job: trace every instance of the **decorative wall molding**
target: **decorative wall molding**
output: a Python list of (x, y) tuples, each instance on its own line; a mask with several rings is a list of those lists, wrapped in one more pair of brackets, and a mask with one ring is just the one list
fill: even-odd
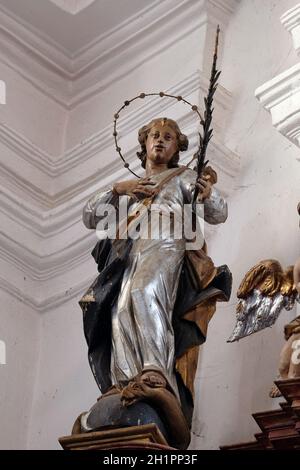
[[(38, 210), (32, 217), (32, 212), (25, 212), (17, 196), (10, 197), (2, 195), (1, 213), (12, 220), (12, 225), (6, 233), (0, 232), (0, 257), (8, 261), (33, 279), (41, 281), (55, 279), (60, 275), (83, 264), (87, 261), (95, 237), (94, 232), (86, 233), (81, 220), (82, 208), (89, 195), (81, 195), (71, 206), (66, 205), (58, 212), (50, 217), (45, 217), (40, 221)], [(231, 191), (237, 174), (239, 170), (239, 158), (215, 138), (212, 142), (208, 157), (219, 175), (218, 188), (227, 196)], [(111, 184), (116, 178), (115, 172), (110, 172), (105, 181), (105, 187)], [(196, 133), (191, 136), (192, 146), (192, 154), (196, 149), (197, 144)], [(191, 155), (184, 157), (182, 163), (187, 163)], [(124, 178), (126, 170), (122, 168)], [(35, 242), (32, 240), (35, 233)], [(91, 186), (90, 190), (96, 189)]]
[(21, 75), (39, 90), (57, 102), (66, 109), (71, 109), (81, 102), (104, 90), (113, 83), (126, 75), (143, 63), (159, 53), (163, 49), (182, 39), (201, 26), (205, 27), (210, 22), (220, 22), (222, 26), (227, 24), (230, 16), (239, 0), (184, 0), (177, 5), (171, 0), (165, 0), (151, 5), (99, 37), (79, 51), (75, 55), (71, 55), (56, 43), (23, 21), (4, 8), (0, 7), (1, 15), (0, 36), (2, 45), (0, 53), (0, 60)]
[(63, 10), (71, 14), (75, 15), (79, 13), (92, 4), (95, 0), (49, 0)]
[[(9, 230), (0, 233), (0, 258), (16, 268), (17, 272), (22, 272), (29, 278), (39, 283), (45, 281), (52, 294), (44, 293), (39, 289), (30, 291), (31, 295), (22, 289), (22, 299), (40, 312), (61, 304), (69, 299), (64, 290), (58, 291), (58, 280), (61, 279), (65, 281), (67, 274), (81, 268), (91, 260), (90, 252), (96, 240), (94, 231), (86, 231), (82, 224), (81, 216), (83, 204), (93, 191), (102, 188), (90, 186), (88, 194), (81, 193), (79, 197), (70, 204), (66, 204), (50, 217), (44, 213), (41, 220), (39, 210), (31, 211), (24, 210), (25, 201), (20, 200), (16, 195), (7, 196), (6, 191), (1, 196), (1, 210), (6, 217), (10, 217), (12, 225), (8, 228), (7, 224), (3, 225)], [(236, 176), (239, 170), (239, 158), (225, 147), (215, 136), (211, 144), (208, 157), (219, 175), (218, 187), (227, 196), (233, 188)], [(73, 296), (90, 283), (81, 275), (81, 283), (78, 289), (72, 287), (74, 282), (73, 277), (70, 289)], [(111, 184), (116, 178), (114, 171), (110, 171), (105, 180), (101, 180), (105, 186)], [(190, 136), (191, 142), (191, 153), (195, 151), (197, 143), (197, 136), (195, 132)], [(14, 292), (15, 275), (10, 279), (6, 278), (5, 290), (11, 285), (11, 291)], [(126, 176), (126, 170), (121, 167), (121, 172), (116, 177), (121, 179)], [(186, 163), (190, 159), (190, 155), (183, 158), (182, 163)], [(37, 300), (32, 292), (36, 292)], [(135, 158), (137, 168), (139, 163)], [(211, 231), (208, 229), (208, 238)]]
[(20, 157), (27, 163), (38, 169), (47, 176), (54, 177), (56, 176), (56, 172), (52, 169), (55, 165), (51, 156), (45, 152), (39, 147), (29, 140), (24, 136), (17, 132), (11, 127), (2, 122), (0, 125), (0, 142)]
[[(68, 172), (75, 166), (83, 162), (85, 163), (98, 152), (101, 146), (102, 150), (114, 145), (112, 134), (114, 128), (111, 124), (71, 149), (66, 151), (65, 154), (54, 160), (52, 173), (54, 177)], [(120, 134), (123, 135), (136, 131), (139, 127), (141, 122), (146, 122), (159, 112), (160, 113), (168, 109), (173, 106), (174, 102), (155, 97), (143, 100), (140, 106), (133, 111), (128, 110), (126, 114), (126, 123), (120, 123), (119, 130)], [(180, 94), (185, 97), (189, 97), (193, 93), (201, 89), (207, 91), (208, 81), (202, 77), (199, 72), (194, 72), (165, 91), (170, 94), (176, 95)], [(228, 91), (223, 88), (216, 95), (216, 103), (226, 109), (231, 105), (231, 96)]]
[(96, 275), (80, 282), (66, 290), (56, 291), (54, 295), (50, 295), (39, 301), (34, 296), (29, 294), (25, 289), (23, 291), (5, 279), (0, 276), (0, 290), (3, 290), (9, 293), (12, 297), (17, 299), (39, 313), (44, 313), (55, 308), (56, 308), (77, 297), (79, 299), (84, 292), (93, 281), (95, 279)]
[[(263, 106), (271, 113), (272, 121), (273, 126), (283, 135), (300, 148), (300, 62), (284, 72), (276, 76), (261, 86), (255, 91), (255, 95)], [(285, 28), (292, 33), (295, 48), (299, 53), (300, 41), (300, 3), (293, 8), (289, 10), (281, 17), (281, 21)]]
[[(94, 231), (87, 231), (82, 224), (81, 217), (83, 205), (92, 194), (111, 185), (114, 181), (128, 178), (128, 173), (115, 153), (111, 124), (60, 155), (50, 155), (6, 123), (0, 126), (0, 160), (1, 172), (0, 211), (3, 224), (0, 231), (0, 258), (6, 267), (7, 278), (0, 278), (0, 287), (31, 307), (40, 312), (56, 307), (82, 292), (90, 282), (90, 270), (83, 270), (91, 261), (90, 252), (96, 240)], [(178, 3), (166, 0), (157, 2), (112, 30), (72, 56), (53, 41), (48, 41), (42, 33), (31, 28), (17, 18), (2, 11), (3, 19), (0, 25), (0, 36), (3, 46), (0, 52), (0, 59), (46, 95), (52, 98), (64, 108), (69, 109), (129, 73), (131, 69), (159, 53), (164, 48), (200, 28), (204, 28), (204, 38), (203, 50), (211, 60), (211, 50), (204, 45), (210, 43), (217, 22), (225, 26), (238, 0), (184, 0)], [(177, 106), (174, 112), (174, 101), (153, 98), (143, 100), (135, 110), (128, 109), (125, 124), (120, 119), (119, 134), (126, 137), (125, 157), (134, 171), (140, 172), (140, 164), (136, 157), (137, 147), (135, 133), (141, 123), (149, 121), (157, 114), (175, 114), (180, 125), (190, 139), (190, 149), (181, 162), (186, 164), (198, 145), (197, 130), (198, 122), (190, 108)], [(232, 105), (232, 98), (229, 92), (220, 86), (215, 97), (215, 134), (209, 149), (209, 158), (219, 175), (218, 187), (227, 197), (233, 188), (236, 175), (239, 170), (239, 158), (223, 145), (224, 120)], [(165, 91), (173, 95), (182, 95), (196, 104), (207, 93), (208, 83), (204, 69), (188, 76)], [(116, 156), (109, 162), (101, 157), (109, 153)], [(22, 284), (23, 275), (29, 280), (29, 284)], [(99, 81), (99, 70), (104, 81)], [(20, 278), (20, 282), (16, 284), (16, 277)], [(199, 64), (200, 70), (204, 60)]]
[(293, 40), (294, 47), (299, 56), (300, 52), (300, 3), (297, 4), (297, 5), (289, 10), (281, 17), (281, 21), (284, 27), (291, 33)]
[[(114, 181), (125, 179), (128, 175), (126, 170), (117, 161), (115, 166), (107, 165), (104, 172), (102, 168), (101, 174), (93, 175), (86, 184), (85, 191), (80, 191), (78, 195), (72, 199), (69, 203), (65, 203), (55, 208), (42, 212), (31, 204), (26, 199), (22, 198), (7, 188), (3, 188), (0, 198), (1, 202), (0, 211), (25, 229), (36, 235), (41, 244), (43, 240), (48, 240), (65, 232), (76, 224), (81, 219), (82, 209), (85, 202), (91, 194), (97, 190), (103, 189), (112, 185)], [(225, 195), (229, 195), (232, 189), (234, 180), (239, 168), (239, 160), (237, 156), (229, 150), (216, 137), (212, 140), (209, 152), (209, 157), (211, 162), (218, 172), (220, 181), (219, 185), (221, 190)], [(182, 159), (182, 163), (187, 163), (197, 147), (197, 132), (188, 133), (190, 141), (190, 150), (185, 158)], [(130, 154), (129, 161), (132, 161), (132, 166), (135, 171), (140, 171), (139, 163), (135, 156), (136, 147)]]
[[(74, 179), (69, 185), (57, 177), (68, 174), (79, 165), (88, 165), (89, 159), (98, 158), (101, 153), (114, 146), (114, 141), (112, 135), (112, 125), (107, 126), (98, 132), (61, 155), (53, 157), (42, 150), (36, 145), (3, 123), (0, 126), (0, 142), (13, 152), (27, 164), (40, 171), (45, 178), (36, 178), (36, 184), (31, 177), (31, 182), (24, 181), (23, 167), (14, 165), (13, 169), (8, 167), (4, 158), (2, 163), (4, 167), (5, 177), (17, 185), (32, 198), (44, 206), (46, 210), (65, 203), (74, 197), (74, 186), (77, 193), (86, 190), (86, 184), (90, 186), (91, 182), (89, 178), (78, 181)], [(137, 130), (141, 122), (148, 122), (158, 113), (166, 112), (174, 106), (174, 101), (155, 97), (150, 99), (141, 100), (141, 105), (133, 111), (128, 111), (126, 115), (126, 123), (120, 123), (119, 131), (121, 135), (127, 135)], [(209, 81), (198, 73), (200, 72), (195, 72), (170, 88), (164, 91), (174, 95), (180, 94), (187, 98), (194, 93), (199, 91), (203, 96), (207, 91)], [(215, 101), (216, 113), (222, 114), (222, 121), (232, 105), (232, 98), (229, 92), (220, 86), (216, 94)], [(94, 179), (105, 176), (111, 165), (114, 173), (120, 164), (119, 157), (116, 156), (116, 160), (99, 169), (97, 173), (94, 172)], [(182, 120), (185, 115), (189, 115), (189, 120), (198, 125), (197, 119), (187, 110), (183, 108), (178, 113)], [(129, 160), (134, 159), (135, 147), (128, 152)], [(216, 127), (221, 126), (216, 115)]]
[[(57, 235), (76, 223), (81, 216), (82, 207), (87, 199), (96, 188), (100, 190), (113, 184), (117, 179), (121, 180), (126, 178), (128, 174), (126, 170), (120, 166), (120, 162), (117, 160), (114, 165), (109, 164), (97, 174), (93, 175), (85, 184), (84, 191), (80, 191), (76, 198), (74, 198), (69, 203), (65, 202), (55, 208), (45, 211), (45, 209), (41, 215), (41, 211), (29, 202), (7, 188), (3, 188), (0, 194), (0, 211), (8, 216), (13, 218), (25, 228), (29, 229), (42, 239), (47, 239), (51, 236)], [(223, 179), (222, 192), (228, 195), (231, 191), (231, 186), (239, 168), (239, 161), (238, 157), (215, 138), (212, 140), (210, 151), (212, 163), (217, 169), (222, 182)], [(185, 163), (190, 159), (190, 155), (196, 150), (197, 142), (197, 132), (188, 133), (190, 144), (190, 149), (188, 155), (181, 162)], [(136, 159), (135, 155), (137, 147), (130, 151), (128, 161), (132, 162), (132, 167), (135, 171), (139, 171), (140, 167), (139, 163)]]
[[(41, 245), (36, 252), (32, 247), (24, 246), (22, 239), (15, 240), (8, 234), (1, 231), (0, 236), (1, 243), (0, 246), (0, 258), (8, 262), (20, 271), (24, 273), (33, 280), (38, 281), (48, 281), (52, 279), (56, 279), (60, 274), (64, 274), (78, 266), (82, 265), (88, 260), (91, 248), (96, 239), (94, 232), (84, 233), (83, 226), (81, 229), (81, 238), (73, 240), (71, 237), (65, 239), (65, 245), (55, 249), (52, 248), (52, 252), (42, 253)], [(44, 246), (47, 246), (45, 242)]]
[[(46, 211), (53, 209), (66, 203), (74, 198), (78, 194), (85, 191), (94, 181), (103, 180), (111, 173), (118, 172), (122, 167), (119, 157), (113, 149), (114, 145), (112, 125), (107, 126), (59, 156), (51, 156), (13, 129), (2, 123), (0, 127), (0, 144), (13, 153), (10, 159), (3, 150), (0, 155), (0, 162), (2, 170), (3, 186), (17, 189), (19, 193), (24, 195)], [(126, 124), (120, 124), (120, 133), (124, 135), (136, 131), (140, 123), (152, 119), (157, 112), (167, 111), (173, 105), (173, 101), (163, 100), (156, 98), (148, 100), (144, 100), (139, 108), (133, 112), (128, 112), (126, 116)], [(165, 91), (172, 94), (181, 94), (186, 97), (198, 92), (199, 88), (204, 90), (208, 85), (206, 80), (201, 79), (199, 73), (194, 73)], [(107, 152), (107, 148), (111, 148), (111, 154), (116, 156), (114, 160), (101, 167), (97, 164), (97, 169), (88, 170), (90, 159), (101, 161), (99, 156), (103, 152)], [(224, 88), (216, 95), (216, 106), (226, 110), (231, 106), (231, 96)], [(139, 149), (134, 147), (127, 152), (128, 161), (134, 160), (135, 151)], [(85, 178), (77, 170), (78, 164), (87, 169)], [(72, 170), (74, 171), (74, 178), (70, 178)]]
[(0, 37), (2, 46), (0, 53), (0, 61), (9, 67), (25, 79), (42, 93), (61, 105), (65, 108), (65, 98), (68, 93), (68, 81), (71, 77), (66, 68), (66, 51), (59, 45), (28, 23), (25, 22), (2, 6), (0, 8), (1, 19), (0, 26)]
[(266, 83), (257, 89), (255, 93), (256, 96), (261, 103), (271, 114), (273, 126), (282, 134), (299, 147), (300, 147), (300, 64), (296, 64), (295, 66), (284, 72)]
[[(142, 64), (166, 50), (176, 42), (181, 40), (200, 28), (207, 28), (208, 24), (219, 23), (223, 29), (228, 22), (228, 18), (233, 12), (233, 6), (238, 2), (234, 0), (229, 2), (217, 0), (185, 0), (177, 5), (167, 0), (158, 4), (155, 8), (150, 8), (146, 15), (137, 15), (132, 21), (127, 21), (120, 29), (114, 30), (97, 40), (74, 58), (73, 97), (66, 106), (71, 109), (83, 101), (101, 92)], [(201, 68), (210, 57), (211, 48), (203, 46), (204, 55), (199, 59)]]
[[(24, 164), (12, 170), (7, 168), (4, 159), (1, 165), (3, 181), (0, 197), (0, 208), (6, 231), (0, 233), (0, 257), (35, 281), (40, 282), (55, 283), (59, 277), (89, 261), (91, 248), (95, 241), (94, 232), (87, 233), (82, 224), (81, 218), (83, 205), (93, 193), (109, 186), (117, 179), (121, 180), (128, 177), (128, 172), (122, 165), (118, 157), (95, 171), (92, 166), (86, 177), (71, 178), (72, 183), (66, 184), (62, 178), (65, 174), (69, 176), (72, 169), (77, 170), (79, 164), (89, 168), (93, 157), (98, 160), (102, 152), (107, 153), (107, 148), (114, 154), (114, 145), (111, 126), (108, 126), (64, 154), (54, 158), (4, 124), (0, 128), (0, 143), (13, 153), (12, 161), (16, 162), (16, 157), (21, 158)], [(220, 86), (216, 94), (215, 119), (216, 132), (209, 150), (209, 159), (218, 172), (220, 181), (219, 187), (225, 195), (230, 194), (239, 168), (239, 158), (221, 143), (222, 136), (221, 125), (232, 104), (231, 94)], [(128, 110), (125, 123), (121, 124), (119, 129), (120, 135), (133, 135), (141, 122), (150, 121), (158, 112), (167, 114), (174, 109), (174, 100), (152, 98), (141, 101), (141, 105), (133, 111)], [(185, 106), (175, 105), (179, 124), (189, 137), (190, 147), (182, 163), (187, 163), (198, 145), (197, 132), (198, 122), (194, 112)], [(197, 72), (189, 76), (166, 91), (174, 95), (181, 94), (187, 98), (206, 94), (209, 81)], [(41, 188), (24, 178), (24, 165), (42, 173)], [(140, 164), (136, 156), (138, 145), (127, 148), (126, 158), (134, 171), (140, 172)], [(29, 304), (38, 305), (42, 310), (42, 303), (28, 299)], [(53, 305), (46, 300), (45, 305)], [(48, 187), (44, 186), (48, 180)]]

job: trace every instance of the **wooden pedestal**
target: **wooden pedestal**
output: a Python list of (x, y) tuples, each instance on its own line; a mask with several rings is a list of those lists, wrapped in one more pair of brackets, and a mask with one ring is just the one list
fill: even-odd
[(226, 446), (221, 447), (221, 450), (273, 450), (277, 449), (292, 450), (300, 450), (300, 378), (276, 381), (275, 383), (281, 392), (286, 401), (280, 404), (281, 409), (256, 413), (252, 415), (262, 432), (255, 435), (255, 441)]
[(131, 450), (146, 449), (169, 450), (175, 450), (167, 444), (167, 442), (158, 428), (155, 424), (146, 424), (148, 425), (135, 426), (111, 429), (101, 431), (78, 434), (76, 434), (59, 438), (59, 441), (64, 450), (115, 450), (119, 449), (123, 450), (127, 449)]

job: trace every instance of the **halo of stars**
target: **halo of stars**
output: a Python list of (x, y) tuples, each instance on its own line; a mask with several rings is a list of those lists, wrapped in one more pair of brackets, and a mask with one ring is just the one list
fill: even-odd
[(192, 110), (197, 114), (202, 124), (203, 120), (197, 105), (194, 105), (179, 95), (179, 96), (172, 95), (164, 92), (159, 92), (157, 93), (141, 93), (133, 98), (129, 100), (124, 101), (124, 103), (118, 111), (114, 114), (113, 129), (113, 134), (115, 145), (116, 152), (118, 153), (123, 162), (125, 168), (138, 178), (140, 178), (130, 167), (129, 163), (127, 163), (122, 153), (122, 150), (120, 146), (118, 141), (117, 122), (120, 117), (120, 113), (126, 108), (134, 101), (138, 99), (143, 99), (150, 96), (157, 96), (161, 98), (165, 98), (165, 97), (169, 98), (174, 99), (178, 102), (181, 102), (190, 106)]

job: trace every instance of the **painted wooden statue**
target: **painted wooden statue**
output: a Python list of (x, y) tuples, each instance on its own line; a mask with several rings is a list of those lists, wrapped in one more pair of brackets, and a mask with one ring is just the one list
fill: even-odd
[[(84, 207), (83, 220), (87, 228), (95, 230), (101, 219), (98, 209), (100, 205), (110, 203), (118, 210), (122, 198), (127, 198), (129, 210), (126, 221), (121, 221), (117, 228), (118, 238), (114, 240), (102, 240), (98, 242), (93, 252), (100, 274), (80, 302), (84, 315), (84, 329), (89, 348), (89, 358), (92, 370), (103, 395), (97, 405), (98, 409), (107, 400), (114, 400), (128, 409), (138, 402), (147, 402), (156, 409), (166, 424), (169, 441), (178, 448), (188, 446), (193, 405), (193, 383), (197, 365), (198, 347), (205, 340), (208, 322), (215, 311), (217, 300), (228, 300), (231, 288), (231, 276), (226, 266), (216, 268), (207, 253), (205, 244), (195, 250), (187, 250), (185, 236), (175, 237), (173, 230), (164, 232), (165, 221), (172, 220), (185, 204), (191, 204), (196, 188), (200, 191), (196, 199), (204, 204), (204, 220), (212, 225), (225, 222), (227, 215), (227, 204), (214, 186), (217, 178), (211, 167), (206, 167), (200, 178), (194, 170), (179, 164), (179, 152), (188, 147), (188, 138), (181, 133), (176, 121), (159, 117), (140, 129), (139, 136), (141, 151), (138, 155), (145, 170), (144, 176), (139, 180), (131, 180), (115, 183), (112, 187), (93, 196)], [(160, 237), (148, 238), (148, 222), (139, 221), (144, 228), (137, 239), (123, 237), (123, 232), (136, 222), (136, 214), (142, 214), (147, 219), (150, 210), (161, 230)], [(86, 418), (81, 430), (91, 430), (91, 419)], [(146, 206), (148, 210), (143, 213), (142, 208)]]
[[(216, 188), (217, 174), (205, 161), (206, 148), (211, 137), (212, 103), (219, 75), (216, 66), (219, 29), (218, 30), (208, 96), (205, 101), (205, 113), (202, 119), (197, 107), (181, 97), (162, 93), (150, 93), (163, 98), (174, 99), (187, 105), (198, 115), (203, 130), (198, 151), (187, 166), (179, 165), (180, 153), (188, 149), (188, 140), (174, 120), (163, 117), (154, 119), (138, 131), (140, 150), (137, 154), (145, 173), (137, 179), (117, 182), (112, 186), (95, 194), (86, 204), (83, 211), (83, 220), (86, 227), (102, 234), (108, 229), (111, 236), (99, 240), (92, 253), (98, 265), (99, 275), (80, 301), (84, 317), (84, 331), (88, 346), (88, 356), (92, 371), (102, 394), (97, 403), (77, 421), (73, 432), (87, 432), (101, 428), (134, 426), (154, 422), (172, 446), (186, 449), (190, 440), (190, 431), (193, 409), (193, 385), (197, 364), (199, 345), (205, 341), (208, 323), (215, 311), (217, 301), (228, 301), (231, 289), (231, 274), (226, 266), (216, 267), (209, 256), (201, 229), (201, 219), (213, 225), (225, 222), (227, 215), (227, 204)], [(118, 141), (117, 123), (121, 112), (137, 99), (143, 99), (149, 95), (142, 93), (123, 105), (115, 115), (113, 134), (118, 152), (128, 170), (136, 176), (123, 157)], [(186, 233), (188, 221), (185, 211), (187, 206), (190, 210), (191, 233)], [(120, 216), (124, 201), (126, 208), (125, 218)], [(194, 160), (195, 170), (188, 167)], [(202, 212), (197, 211), (201, 204)]]

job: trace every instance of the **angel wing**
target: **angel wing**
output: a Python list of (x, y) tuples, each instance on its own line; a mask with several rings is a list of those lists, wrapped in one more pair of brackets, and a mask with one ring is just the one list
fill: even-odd
[(297, 295), (293, 279), (293, 266), (288, 267), (284, 272), (278, 260), (263, 260), (250, 269), (246, 274), (238, 290), (237, 295), (239, 299), (236, 309), (237, 318), (235, 328), (227, 342), (233, 342), (261, 330), (274, 324), (283, 309), (290, 310), (293, 308)]

